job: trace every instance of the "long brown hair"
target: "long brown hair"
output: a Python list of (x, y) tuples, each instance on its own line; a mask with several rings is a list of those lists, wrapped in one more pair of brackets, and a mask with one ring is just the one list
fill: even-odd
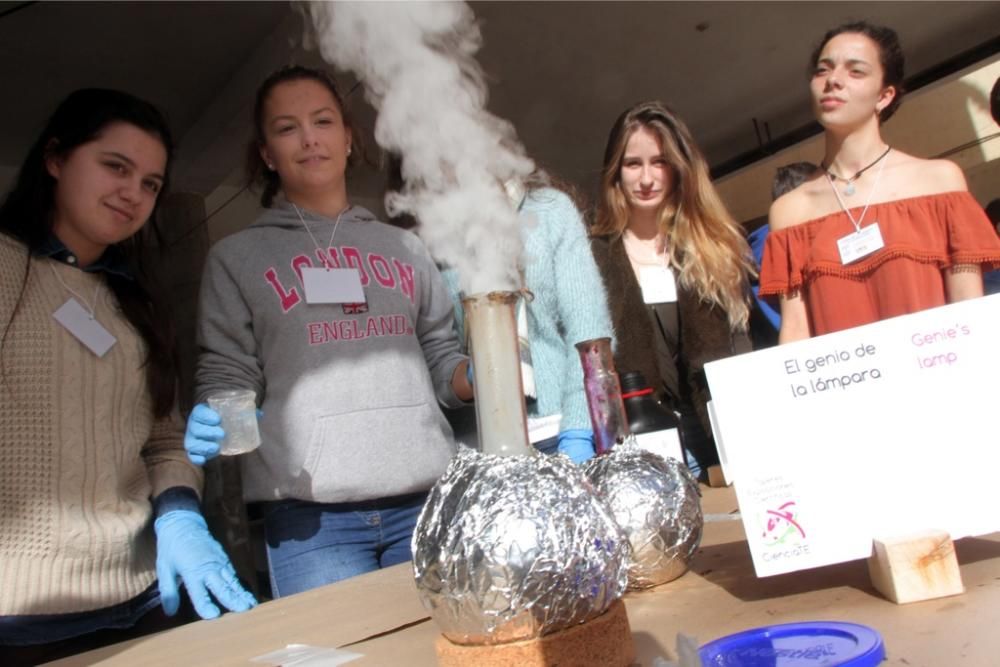
[(674, 189), (659, 212), (658, 229), (665, 240), (668, 261), (677, 273), (681, 285), (696, 292), (702, 299), (719, 306), (726, 312), (732, 330), (746, 329), (749, 313), (747, 297), (748, 277), (753, 268), (749, 247), (740, 228), (727, 211), (710, 180), (708, 166), (685, 124), (667, 105), (657, 101), (646, 101), (629, 108), (618, 117), (611, 130), (604, 154), (600, 194), (591, 236), (620, 237), (627, 227), (631, 212), (627, 197), (621, 185), (620, 175), (627, 142), (636, 130), (644, 128), (659, 136), (664, 157), (673, 173)]
[[(167, 154), (167, 179), (173, 155), (173, 142), (167, 121), (159, 110), (149, 103), (124, 92), (106, 89), (81, 89), (72, 93), (61, 102), (28, 152), (13, 186), (0, 206), (0, 232), (24, 244), (29, 254), (44, 244), (52, 232), (56, 202), (57, 181), (46, 171), (45, 160), (54, 156), (67, 156), (80, 146), (94, 140), (106, 128), (115, 123), (127, 123), (159, 139)], [(145, 375), (155, 417), (167, 416), (175, 404), (178, 376), (174, 330), (167, 302), (153, 266), (151, 254), (154, 240), (162, 247), (155, 221), (157, 207), (165, 196), (168, 182), (164, 182), (149, 220), (135, 235), (111, 246), (130, 269), (131, 278), (105, 272), (104, 277), (124, 316), (140, 335), (146, 346)], [(0, 324), (0, 365), (6, 340), (22, 303), (30, 272), (30, 259), (26, 259), (25, 272), (10, 320)]]

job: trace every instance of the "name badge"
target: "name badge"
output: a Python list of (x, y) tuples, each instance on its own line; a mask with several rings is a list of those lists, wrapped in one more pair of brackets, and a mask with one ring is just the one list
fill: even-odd
[(838, 239), (837, 244), (842, 264), (847, 265), (872, 253), (884, 247), (884, 243), (877, 220), (867, 227)]
[(638, 277), (645, 304), (668, 303), (677, 302), (677, 289), (674, 274), (667, 266), (641, 266)]
[(98, 357), (103, 357), (107, 352), (118, 340), (106, 329), (74, 298), (70, 298), (67, 302), (53, 313), (54, 319), (59, 323)]
[(351, 303), (365, 303), (366, 301), (359, 273), (356, 268), (328, 268), (306, 267), (301, 270), (306, 301), (310, 304)]

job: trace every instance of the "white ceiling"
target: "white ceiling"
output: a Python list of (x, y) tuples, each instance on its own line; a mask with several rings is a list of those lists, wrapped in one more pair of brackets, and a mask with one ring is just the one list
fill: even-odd
[[(471, 5), (483, 24), (484, 47), (479, 58), (491, 80), (491, 110), (513, 122), (532, 156), (555, 173), (588, 189), (594, 181), (610, 124), (624, 107), (641, 99), (659, 98), (673, 105), (688, 122), (713, 165), (757, 147), (752, 118), (767, 123), (774, 138), (809, 122), (805, 71), (809, 52), (825, 29), (849, 19), (862, 18), (891, 25), (901, 34), (910, 73), (920, 72), (999, 35), (1000, 2), (478, 2)], [(276, 66), (296, 60), (315, 59), (299, 50), (301, 21), (284, 2), (195, 2), (34, 3), (0, 2), (0, 77), (4, 90), (0, 113), (0, 166), (16, 166), (52, 106), (71, 89), (82, 86), (120, 87), (155, 102), (167, 111), (182, 148), (174, 176), (183, 187), (207, 194), (240, 168), (254, 86)], [(368, 172), (354, 186), (374, 190), (381, 177)], [(372, 126), (372, 114), (354, 94), (362, 125)]]

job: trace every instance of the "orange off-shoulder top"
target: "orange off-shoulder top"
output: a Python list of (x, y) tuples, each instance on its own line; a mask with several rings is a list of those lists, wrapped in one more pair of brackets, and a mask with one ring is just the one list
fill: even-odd
[[(855, 230), (844, 211), (830, 214), (769, 234), (764, 249), (760, 279), (760, 296), (788, 294), (800, 289), (804, 297), (812, 334), (820, 335), (942, 305), (947, 302), (942, 270), (954, 265), (978, 264), (986, 271), (1000, 267), (1000, 240), (982, 208), (968, 192), (956, 191), (872, 204), (862, 223), (863, 228), (878, 221), (885, 247), (848, 265), (841, 264), (837, 241)], [(856, 219), (860, 214), (862, 207), (850, 209)]]

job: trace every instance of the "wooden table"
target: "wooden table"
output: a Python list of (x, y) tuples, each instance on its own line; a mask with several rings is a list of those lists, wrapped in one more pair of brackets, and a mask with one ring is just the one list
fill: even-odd
[[(693, 635), (701, 642), (760, 625), (811, 620), (841, 620), (871, 625), (884, 635), (890, 665), (913, 667), (994, 667), (1000, 664), (1000, 630), (995, 628), (1000, 609), (1000, 534), (957, 541), (956, 547), (966, 589), (965, 595), (900, 606), (883, 599), (871, 586), (863, 560), (763, 579), (755, 577), (741, 522), (724, 520), (707, 522), (702, 546), (688, 575), (650, 591), (628, 594), (625, 600), (641, 666), (650, 666), (658, 656), (674, 660), (677, 632)], [(248, 612), (195, 623), (160, 634), (86, 653), (50, 664), (66, 666), (248, 665), (248, 660), (294, 643), (343, 648), (364, 656), (349, 665), (435, 665), (433, 642), (438, 631), (417, 599), (409, 563), (268, 603)], [(737, 510), (732, 489), (705, 489), (703, 504), (706, 514), (725, 515)]]

